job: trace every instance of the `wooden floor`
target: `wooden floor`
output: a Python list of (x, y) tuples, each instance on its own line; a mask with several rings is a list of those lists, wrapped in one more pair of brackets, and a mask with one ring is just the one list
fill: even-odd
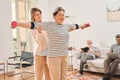
[[(16, 75), (11, 77), (8, 77), (6, 74), (5, 79), (4, 78), (4, 76), (2, 75), (0, 75), (0, 80), (30, 80), (34, 80), (34, 76), (30, 77), (26, 74), (24, 75), (24, 79), (22, 79), (20, 75)], [(27, 78), (26, 79), (26, 77), (27, 77)]]
[[(20, 71), (21, 73), (20, 69), (15, 69), (13, 72), (13, 70), (8, 73), (5, 74), (5, 79), (4, 78), (4, 74), (0, 74), (0, 80), (30, 80), (34, 80), (34, 73), (33, 75), (34, 72), (33, 67), (29, 67), (24, 69), (23, 70), (23, 75), (21, 77)], [(28, 72), (30, 73), (25, 73)], [(18, 75), (18, 73), (19, 73), (19, 74)]]
[[(30, 80), (34, 80), (34, 75), (32, 74), (27, 73), (23, 73), (23, 76), (21, 76), (25, 79), (22, 79), (20, 74), (12, 76), (9, 76), (16, 73), (19, 73), (20, 71), (21, 70), (17, 69), (16, 70), (9, 73), (5, 74), (5, 79), (4, 79), (4, 75), (2, 74), (0, 74), (0, 80)], [(96, 75), (102, 77), (105, 75), (103, 74), (95, 73), (89, 72), (85, 72), (85, 76), (86, 74), (89, 75)], [(22, 70), (25, 71), (34, 72), (33, 69), (34, 68), (29, 68)], [(120, 76), (116, 76), (112, 77), (113, 79), (111, 80), (120, 80)], [(69, 70), (68, 72), (70, 72)], [(43, 80), (44, 80), (44, 79), (43, 78)]]

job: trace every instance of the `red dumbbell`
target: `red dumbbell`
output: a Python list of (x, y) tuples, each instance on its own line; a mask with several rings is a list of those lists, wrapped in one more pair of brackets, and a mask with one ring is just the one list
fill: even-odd
[(90, 27), (90, 23), (86, 23), (86, 25), (85, 23), (86, 27)]
[(11, 24), (11, 28), (14, 29), (18, 26), (17, 22), (16, 21), (12, 21)]
[(90, 27), (90, 23), (86, 23), (85, 26), (86, 27), (82, 27), (82, 31), (84, 28)]

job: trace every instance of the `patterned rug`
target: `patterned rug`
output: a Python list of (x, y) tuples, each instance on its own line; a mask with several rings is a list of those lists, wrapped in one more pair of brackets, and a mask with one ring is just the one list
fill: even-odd
[(76, 76), (76, 74), (79, 72), (77, 71), (78, 72), (74, 71), (73, 72), (69, 72), (67, 75), (67, 80), (102, 80), (102, 78), (98, 76), (94, 75), (85, 74), (80, 76)]

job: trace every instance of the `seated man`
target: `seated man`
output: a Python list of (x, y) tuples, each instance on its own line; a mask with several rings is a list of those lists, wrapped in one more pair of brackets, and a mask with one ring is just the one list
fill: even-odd
[(78, 75), (83, 75), (83, 72), (84, 64), (86, 64), (87, 60), (93, 60), (99, 57), (100, 57), (101, 54), (99, 49), (97, 47), (93, 46), (92, 45), (92, 40), (87, 40), (87, 47), (83, 48), (81, 48), (80, 53), (80, 60), (81, 58), (80, 66), (80, 70)]
[(104, 65), (105, 75), (103, 78), (103, 80), (110, 80), (111, 75), (113, 75), (113, 74), (117, 69), (118, 66), (120, 62), (120, 34), (117, 34), (115, 38), (116, 39), (116, 43), (111, 46), (110, 51), (107, 55), (108, 55), (108, 58), (104, 61)]

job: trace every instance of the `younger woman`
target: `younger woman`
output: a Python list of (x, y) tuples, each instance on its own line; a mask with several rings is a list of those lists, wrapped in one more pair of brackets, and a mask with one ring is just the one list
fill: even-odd
[[(31, 33), (34, 40), (37, 46), (35, 49), (34, 54), (34, 64), (35, 76), (35, 80), (42, 80), (43, 75), (43, 71), (45, 75), (45, 80), (52, 80), (50, 78), (49, 71), (48, 67), (46, 63), (46, 56), (48, 52), (47, 53), (48, 50), (45, 36), (43, 36), (47, 33), (45, 32), (38, 32), (38, 31), (34, 29), (35, 30), (31, 30)], [(31, 16), (31, 21), (34, 22), (41, 22), (42, 20), (42, 13), (40, 9), (36, 8), (31, 8), (30, 14)]]

